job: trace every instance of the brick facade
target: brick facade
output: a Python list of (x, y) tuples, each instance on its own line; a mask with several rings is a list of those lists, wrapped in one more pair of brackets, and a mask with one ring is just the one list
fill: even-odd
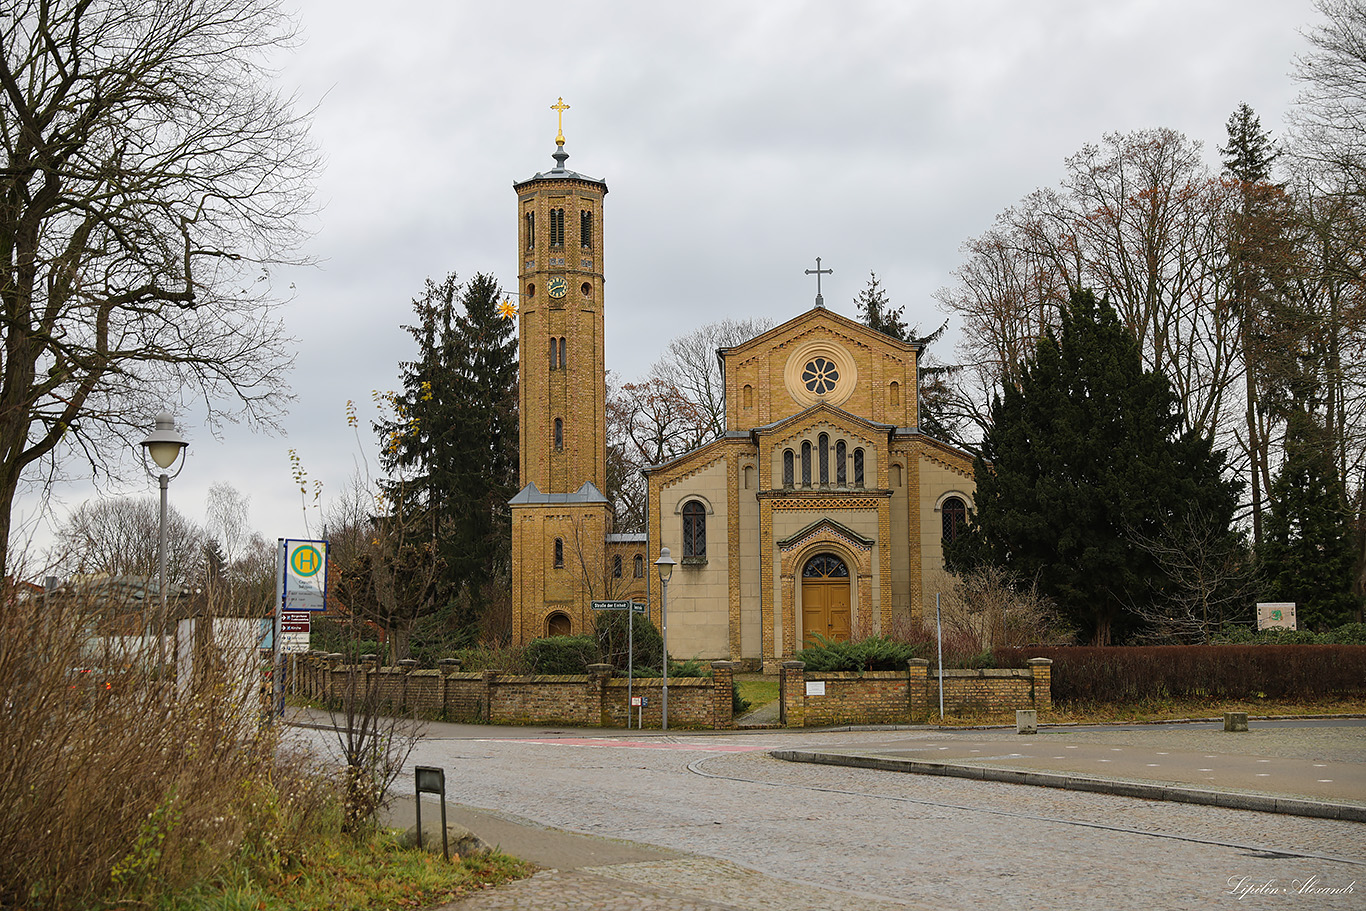
[[(568, 170), (561, 136), (553, 169), (516, 184), (518, 222), (520, 439), (520, 493), (512, 500), (513, 640), (520, 644), (555, 631), (586, 632), (592, 624), (589, 600), (648, 599), (651, 620), (661, 627), (661, 591), (629, 574), (642, 549), (648, 574), (663, 545), (679, 560), (669, 590), (669, 645), (676, 656), (728, 660), (772, 673), (816, 633), (856, 637), (891, 632), (898, 622), (918, 622), (942, 570), (941, 503), (948, 495), (972, 503), (972, 462), (968, 454), (926, 436), (919, 429), (918, 370), (921, 347), (893, 339), (821, 306), (809, 310), (756, 338), (722, 352), (726, 410), (724, 437), (648, 471), (647, 540), (627, 547), (612, 541), (612, 510), (606, 499), (606, 388), (603, 203), (606, 183)], [(814, 556), (834, 556), (849, 569), (847, 608), (840, 592), (822, 588), (819, 615), (803, 581), (804, 564)], [(706, 524), (705, 553), (690, 553), (683, 539), (684, 508), (701, 509)], [(785, 478), (785, 459), (809, 451), (809, 478)], [(623, 557), (623, 578), (612, 574), (616, 556)]]

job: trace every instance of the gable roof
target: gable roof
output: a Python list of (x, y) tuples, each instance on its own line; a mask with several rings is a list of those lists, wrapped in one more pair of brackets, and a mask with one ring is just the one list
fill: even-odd
[(757, 444), (759, 436), (776, 433), (798, 424), (805, 424), (824, 416), (865, 427), (872, 434), (892, 434), (897, 430), (896, 425), (873, 421), (824, 402), (820, 402), (786, 417), (762, 426), (752, 428), (749, 432), (751, 439)]
[(904, 342), (870, 328), (861, 323), (823, 307), (814, 307), (809, 310), (739, 345), (719, 350), (718, 355), (723, 361), (729, 356), (742, 354), (758, 348), (768, 347), (779, 338), (811, 324), (824, 324), (833, 329), (861, 337), (867, 343), (895, 347), (919, 355), (925, 347), (923, 343)]

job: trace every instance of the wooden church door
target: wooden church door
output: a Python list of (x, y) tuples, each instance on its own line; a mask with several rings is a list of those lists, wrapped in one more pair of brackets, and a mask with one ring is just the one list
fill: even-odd
[(831, 554), (819, 554), (807, 561), (802, 572), (802, 596), (803, 636), (805, 641), (813, 643), (816, 633), (834, 641), (847, 641), (850, 634), (850, 582), (848, 568), (844, 561)]

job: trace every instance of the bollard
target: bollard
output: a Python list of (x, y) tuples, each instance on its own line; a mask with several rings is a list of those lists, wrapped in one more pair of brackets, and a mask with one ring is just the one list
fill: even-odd
[(1224, 730), (1227, 732), (1244, 732), (1248, 731), (1248, 717), (1246, 712), (1226, 712), (1224, 715)]
[(1037, 710), (1016, 710), (1016, 720), (1017, 734), (1036, 734), (1038, 729), (1037, 726)]

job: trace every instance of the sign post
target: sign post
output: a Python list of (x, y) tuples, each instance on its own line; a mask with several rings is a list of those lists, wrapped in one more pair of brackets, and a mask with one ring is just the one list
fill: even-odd
[(421, 794), (430, 793), (439, 795), (441, 807), (442, 841), (443, 854), (446, 860), (450, 861), (446, 812), (446, 799), (444, 783), (444, 770), (439, 767), (415, 766), (415, 790), (417, 841), (419, 850), (423, 849), (423, 837), (421, 803)]
[(627, 611), (628, 639), (628, 707), (627, 717), (629, 730), (630, 713), (629, 707), (634, 705), (633, 696), (633, 676), (634, 660), (633, 643), (634, 613), (643, 613), (645, 605), (629, 600), (591, 601), (591, 608), (595, 611)]
[(277, 597), (272, 636), (272, 716), (282, 716), (284, 711), (284, 687), (283, 658), (285, 654), (307, 652), (309, 644), (311, 612), (326, 610), (328, 541), (278, 539), (277, 554)]

